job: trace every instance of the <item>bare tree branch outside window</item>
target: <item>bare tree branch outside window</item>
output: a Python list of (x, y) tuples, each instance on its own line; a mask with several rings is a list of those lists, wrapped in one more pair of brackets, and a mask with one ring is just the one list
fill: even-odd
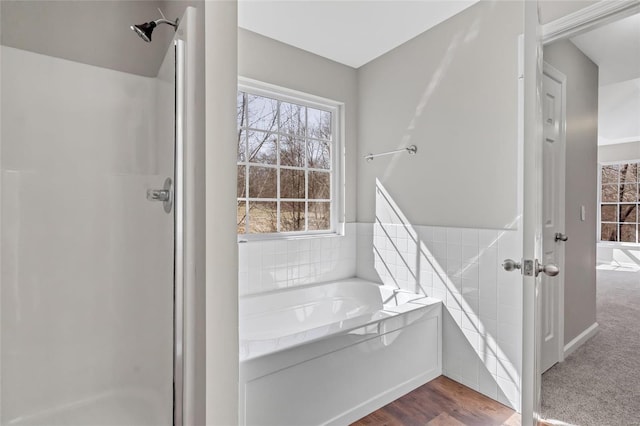
[(635, 243), (640, 242), (638, 238), (639, 208), (640, 197), (638, 190), (640, 183), (639, 164), (636, 162), (607, 165), (603, 165), (601, 169), (600, 206), (600, 241), (630, 242)]
[(237, 228), (239, 234), (314, 231), (331, 230), (332, 141), (332, 112), (239, 91), (237, 101), (238, 146), (237, 213)]

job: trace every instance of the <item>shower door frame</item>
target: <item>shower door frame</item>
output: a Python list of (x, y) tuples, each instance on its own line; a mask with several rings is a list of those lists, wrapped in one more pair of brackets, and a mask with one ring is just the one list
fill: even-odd
[(174, 195), (174, 328), (173, 350), (174, 354), (173, 391), (173, 426), (183, 426), (184, 410), (184, 291), (185, 283), (184, 210), (184, 96), (185, 42), (182, 38), (177, 37), (174, 41), (175, 63), (175, 131), (174, 180), (175, 184)]
[(199, 13), (203, 11), (191, 6), (186, 8), (169, 49), (175, 49), (175, 148), (174, 179), (175, 183), (174, 242), (174, 331), (173, 352), (174, 356), (173, 375), (173, 426), (200, 424), (204, 418), (204, 383), (197, 377), (204, 372), (204, 323), (203, 298), (204, 284), (201, 277), (204, 272), (198, 256), (204, 248), (197, 233), (204, 218), (198, 187), (202, 182), (200, 159), (204, 148), (197, 127), (201, 125), (197, 94), (198, 78), (198, 32), (196, 25)]

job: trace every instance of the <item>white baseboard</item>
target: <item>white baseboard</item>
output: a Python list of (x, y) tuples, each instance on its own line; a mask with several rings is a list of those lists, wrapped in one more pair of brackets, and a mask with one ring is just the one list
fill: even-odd
[(592, 337), (597, 333), (599, 325), (595, 322), (576, 337), (564, 346), (564, 359), (572, 353)]
[(442, 368), (438, 367), (413, 378), (408, 381), (388, 390), (381, 394), (350, 410), (327, 422), (325, 426), (345, 425), (350, 424), (379, 409), (412, 391), (434, 379), (442, 375)]

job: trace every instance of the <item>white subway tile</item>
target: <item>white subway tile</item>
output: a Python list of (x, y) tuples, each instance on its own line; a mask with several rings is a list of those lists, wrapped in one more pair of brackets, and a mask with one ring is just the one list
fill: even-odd
[(492, 376), (496, 376), (498, 367), (498, 359), (494, 355), (490, 354), (484, 354), (480, 356), (480, 362), (482, 365), (482, 369)]
[(502, 359), (507, 360), (515, 364), (519, 363), (521, 355), (521, 344), (513, 344), (502, 341), (497, 342), (496, 354), (498, 359)]
[(522, 319), (520, 306), (515, 306), (498, 303), (497, 308), (497, 319), (500, 324), (508, 324), (512, 325), (516, 327), (520, 327), (522, 323)]
[(247, 254), (250, 262), (256, 262), (260, 263), (262, 254), (262, 243), (258, 241), (252, 241), (254, 242), (241, 243), (247, 246)]
[(461, 244), (457, 243), (451, 243), (447, 242), (447, 261), (452, 261), (461, 263), (462, 261), (462, 248)]
[(434, 242), (438, 242), (445, 243), (447, 240), (447, 229), (445, 228), (436, 227), (434, 228), (433, 229), (433, 240)]
[[(477, 353), (479, 349), (479, 335), (476, 330), (469, 329), (465, 328), (462, 328), (462, 331), (468, 344), (473, 350), (473, 357), (469, 356), (469, 358), (477, 359)], [(466, 316), (463, 312), (463, 318)]]
[(520, 259), (522, 251), (522, 245), (519, 240), (517, 232), (513, 231), (503, 231), (499, 234), (498, 247), (498, 255), (499, 259)]
[[(462, 321), (461, 325), (463, 329), (471, 330), (477, 333), (478, 331), (478, 316), (471, 312), (462, 312)], [(476, 339), (476, 347), (477, 345), (478, 338)]]
[(479, 263), (479, 250), (477, 245), (472, 246), (466, 245), (462, 245), (462, 250), (461, 257), (463, 262), (468, 263)]
[(479, 299), (478, 299), (472, 295), (467, 294), (463, 292), (462, 305), (464, 310), (477, 316), (479, 315)]
[(498, 295), (497, 299), (499, 304), (505, 306), (516, 307), (521, 306), (522, 300), (522, 293), (521, 288), (522, 284), (519, 280), (515, 282), (510, 279), (505, 279), (499, 275), (498, 282), (498, 286), (497, 291)]
[(475, 229), (461, 229), (461, 244), (468, 246), (478, 247), (479, 243), (479, 230)]
[(461, 245), (462, 241), (462, 234), (461, 229), (455, 228), (446, 228), (446, 233), (447, 243), (453, 244), (457, 244)]
[(478, 270), (479, 274), (480, 286), (481, 290), (485, 285), (485, 283), (493, 283), (494, 287), (496, 284), (498, 271), (498, 267), (497, 250), (490, 248), (481, 253), (479, 257)]
[(519, 386), (510, 381), (506, 380), (502, 378), (498, 377), (497, 379), (498, 389), (498, 401), (504, 404), (513, 408), (517, 411), (519, 410), (520, 397), (519, 392)]
[(469, 280), (474, 287), (477, 288), (479, 287), (479, 266), (476, 264), (463, 264), (462, 271), (462, 276), (465, 280)]
[(511, 345), (519, 345), (522, 331), (521, 328), (511, 324), (507, 324), (498, 322), (498, 344), (500, 345), (504, 343)]
[(503, 359), (499, 359), (497, 363), (497, 374), (498, 378), (501, 378), (513, 382), (519, 382), (519, 373), (514, 365), (510, 361)]
[(495, 400), (497, 397), (497, 383), (496, 378), (492, 375), (485, 369), (480, 366), (478, 380), (478, 391), (483, 394)]
[(481, 318), (488, 320), (497, 321), (498, 316), (497, 311), (497, 302), (496, 298), (488, 297), (483, 297), (483, 291), (481, 288), (480, 292), (479, 305), (479, 314)]
[(462, 321), (462, 311), (459, 307), (459, 303), (457, 301), (453, 300), (450, 301), (450, 294), (448, 292), (447, 297), (446, 309), (450, 318), (454, 321), (458, 328), (460, 328)]
[(249, 293), (250, 293), (248, 274), (248, 273), (249, 272), (245, 271), (244, 272), (240, 272), (238, 275), (238, 287), (239, 295), (245, 295)]
[(462, 263), (460, 260), (450, 259), (448, 257), (447, 262), (447, 274), (450, 278), (455, 277), (461, 277), (462, 273)]
[(418, 234), (418, 238), (424, 242), (432, 242), (433, 240), (433, 227), (427, 226), (420, 226), (418, 227), (417, 228)]
[(497, 340), (498, 334), (497, 321), (485, 319), (480, 316), (478, 325), (480, 337), (480, 345), (481, 353), (487, 354), (492, 356), (497, 357)]
[(479, 248), (497, 247), (498, 235), (498, 231), (494, 230), (485, 229), (481, 229), (479, 232)]
[(478, 381), (479, 365), (479, 361), (475, 353), (470, 353), (461, 360), (461, 364), (460, 375), (463, 380), (462, 382), (464, 385), (473, 389), (478, 389)]
[(447, 294), (448, 293), (444, 290), (440, 288), (436, 288), (434, 285), (432, 292), (432, 297), (433, 297), (442, 301), (443, 302), (445, 302)]

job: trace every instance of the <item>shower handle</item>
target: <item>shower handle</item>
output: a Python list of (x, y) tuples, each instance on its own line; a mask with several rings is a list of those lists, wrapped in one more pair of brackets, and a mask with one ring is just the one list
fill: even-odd
[(158, 201), (163, 202), (164, 211), (167, 213), (170, 213), (172, 208), (173, 200), (172, 182), (171, 178), (166, 178), (164, 184), (163, 189), (148, 189), (146, 196), (147, 200), (152, 201)]
[(169, 191), (165, 190), (149, 189), (147, 192), (147, 199), (151, 201), (160, 201), (164, 202), (170, 200), (171, 195)]

